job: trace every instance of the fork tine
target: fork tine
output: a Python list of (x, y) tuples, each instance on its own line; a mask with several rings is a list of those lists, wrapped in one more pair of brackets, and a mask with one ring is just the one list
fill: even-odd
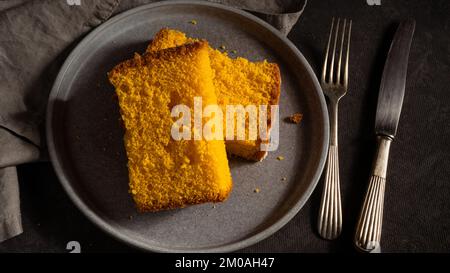
[(327, 67), (329, 52), (331, 41), (334, 25), (334, 18), (333, 16), (328, 41), (326, 51), (325, 58), (322, 71), (322, 81), (323, 83), (326, 82), (326, 75)]
[(342, 58), (344, 43), (345, 37), (346, 23), (346, 19), (344, 19), (340, 44), (339, 56), (337, 70), (337, 76), (336, 83), (339, 84), (343, 83), (341, 80), (341, 72)]
[(346, 61), (344, 71), (344, 86), (346, 90), (348, 87), (348, 74), (349, 58), (349, 54), (351, 37), (352, 21), (353, 20), (349, 20), (348, 34), (346, 58)]
[(334, 64), (336, 52), (336, 47), (339, 30), (340, 18), (338, 18), (336, 27), (335, 32), (334, 44), (333, 45), (332, 55), (330, 67), (329, 83), (332, 84), (334, 83)]

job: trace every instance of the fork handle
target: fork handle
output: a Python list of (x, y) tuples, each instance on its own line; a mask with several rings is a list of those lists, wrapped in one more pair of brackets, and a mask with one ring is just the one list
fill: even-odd
[(390, 146), (392, 138), (385, 136), (378, 136), (378, 147), (369, 182), (368, 189), (366, 193), (364, 202), (360, 214), (356, 230), (354, 241), (356, 247), (360, 250), (366, 252), (379, 252), (382, 227), (385, 188), (387, 168)]
[(328, 155), (324, 189), (323, 189), (318, 223), (319, 235), (325, 239), (331, 240), (337, 238), (340, 234), (342, 230), (342, 214), (340, 190), (339, 173), (338, 150), (338, 145), (330, 145)]

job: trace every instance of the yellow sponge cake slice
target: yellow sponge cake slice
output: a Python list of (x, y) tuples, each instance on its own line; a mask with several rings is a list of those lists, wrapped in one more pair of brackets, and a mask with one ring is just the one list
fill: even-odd
[(210, 63), (208, 42), (200, 41), (156, 52), (149, 52), (142, 56), (136, 54), (134, 58), (117, 65), (108, 75), (110, 81), (114, 86), (118, 96), (121, 114), (125, 127), (125, 145), (128, 159), (129, 181), (129, 189), (137, 206), (140, 211), (154, 211), (184, 207), (188, 205), (209, 202), (217, 202), (225, 200), (231, 191), (232, 185), (224, 141), (216, 140), (174, 140), (171, 135), (171, 129), (175, 120), (171, 115), (172, 106), (183, 104), (193, 109), (194, 97), (201, 97), (204, 105), (217, 104), (217, 99), (212, 78), (213, 74)]
[[(223, 113), (226, 113), (226, 105), (241, 105), (245, 107), (249, 105), (255, 105), (257, 108), (260, 105), (278, 105), (279, 101), (281, 80), (279, 68), (277, 64), (265, 61), (259, 62), (251, 62), (244, 58), (239, 57), (234, 59), (231, 58), (225, 53), (210, 47), (209, 52), (213, 76), (213, 81), (215, 88), (218, 103), (222, 109)], [(166, 28), (161, 30), (157, 33), (148, 47), (146, 52), (153, 52), (182, 45), (197, 42), (197, 39), (189, 38), (182, 32)], [(261, 139), (251, 140), (238, 140), (236, 136), (233, 140), (226, 140), (226, 148), (228, 153), (252, 160), (259, 161), (263, 159), (268, 153), (260, 150)], [(268, 134), (270, 134), (271, 122), (269, 113), (267, 122)], [(246, 128), (246, 136), (248, 136), (248, 125)]]

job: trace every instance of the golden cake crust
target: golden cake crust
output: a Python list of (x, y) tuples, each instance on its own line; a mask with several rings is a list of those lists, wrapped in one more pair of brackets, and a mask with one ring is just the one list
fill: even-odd
[(123, 73), (126, 69), (143, 65), (151, 65), (151, 63), (158, 59), (164, 59), (170, 56), (179, 55), (181, 56), (191, 54), (197, 50), (202, 49), (208, 49), (208, 42), (204, 40), (201, 40), (197, 42), (175, 47), (164, 49), (165, 50), (147, 52), (142, 56), (136, 53), (133, 59), (127, 60), (115, 66), (108, 74), (108, 78), (110, 79), (116, 75)]

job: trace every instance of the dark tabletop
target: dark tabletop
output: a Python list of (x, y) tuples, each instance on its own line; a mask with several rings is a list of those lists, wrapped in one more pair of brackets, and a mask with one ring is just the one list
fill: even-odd
[[(398, 133), (391, 150), (386, 190), (382, 242), (382, 252), (450, 252), (450, 38), (450, 23), (448, 17), (450, 13), (450, 2), (446, 0), (393, 0), (389, 1), (366, 0), (337, 1), (331, 0), (310, 0), (304, 14), (289, 36), (309, 61), (316, 72), (320, 72), (323, 53), (332, 16), (353, 18), (352, 48), (349, 92), (341, 102), (339, 119), (340, 165), (343, 208), (343, 234), (336, 241), (324, 241), (317, 236), (316, 225), (323, 180), (319, 184), (317, 189), (304, 207), (294, 219), (270, 238), (243, 250), (245, 252), (353, 252), (352, 240), (357, 217), (367, 184), (375, 142), (373, 131), (376, 102), (383, 66), (396, 25), (402, 19), (413, 18), (417, 21), (416, 31), (411, 51), (405, 98)], [(50, 163), (34, 163), (18, 167), (22, 205), (24, 234), (0, 244), (0, 252), (67, 252), (66, 246), (69, 241), (79, 241), (83, 252), (118, 252), (137, 251), (104, 233), (85, 218), (69, 199), (60, 185)], [(381, 5), (368, 5), (367, 2), (381, 2)]]

